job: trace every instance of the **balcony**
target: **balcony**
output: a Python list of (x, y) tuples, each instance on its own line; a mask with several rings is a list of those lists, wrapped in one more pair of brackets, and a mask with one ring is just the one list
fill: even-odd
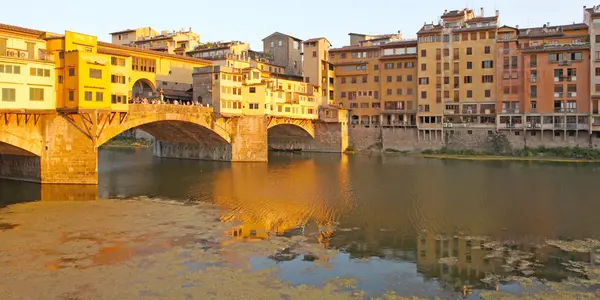
[(567, 81), (573, 81), (571, 82), (577, 81), (577, 76), (567, 76)]
[(564, 113), (565, 111), (565, 109), (563, 108), (554, 108), (554, 112), (557, 113)]
[(569, 98), (573, 98), (577, 97), (577, 92), (568, 92), (567, 95)]
[(572, 64), (571, 60), (564, 60), (562, 61), (558, 61), (559, 66), (570, 66)]
[(563, 98), (564, 94), (563, 92), (554, 92), (554, 98)]
[(38, 50), (37, 56), (36, 57), (34, 53), (29, 53), (28, 51), (24, 50), (9, 49), (4, 53), (0, 53), (0, 56), (4, 56), (12, 58), (27, 59), (44, 61), (49, 62), (54, 62), (54, 56), (50, 53), (46, 53), (46, 51), (42, 49)]
[(519, 114), (520, 112), (521, 111), (517, 108), (503, 108), (502, 111), (503, 114)]

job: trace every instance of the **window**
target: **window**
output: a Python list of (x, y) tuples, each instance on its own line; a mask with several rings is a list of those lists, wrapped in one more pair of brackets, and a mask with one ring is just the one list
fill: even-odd
[(426, 71), (427, 68), (425, 67), (428, 66), (424, 63), (422, 64), (421, 65), (421, 71)]
[(472, 90), (467, 90), (467, 98), (472, 98)]
[(283, 42), (284, 41), (280, 40), (278, 42), (278, 47), (282, 47), (283, 46)]
[(392, 95), (392, 89), (387, 89), (386, 92), (387, 95)]
[(487, 61), (482, 61), (482, 68), (493, 68), (493, 60), (485, 60)]
[(346, 98), (346, 92), (341, 92), (341, 98)]
[(477, 34), (478, 33), (475, 32), (471, 33), (470, 38), (472, 41), (476, 41), (477, 39)]
[(404, 65), (405, 68), (414, 68), (415, 63), (413, 62), (406, 62)]
[(595, 76), (600, 76), (600, 68), (595, 68)]
[(271, 41), (270, 43), (270, 47), (273, 48), (274, 46), (274, 41)]
[(532, 85), (530, 88), (530, 97), (533, 98), (537, 98), (537, 85)]
[[(49, 69), (37, 68), (30, 68), (30, 76), (46, 77), (50, 77), (50, 71)], [(20, 69), (19, 67), (19, 71), (20, 73)], [(15, 73), (13, 69), (13, 73)]]
[(89, 77), (92, 78), (101, 79), (102, 77), (102, 70), (98, 69), (90, 69), (89, 72)]
[(484, 49), (484, 53), (486, 54), (490, 54), (491, 52), (491, 47), (489, 46), (485, 46)]
[(85, 101), (92, 101), (92, 92), (90, 91), (85, 91), (84, 98)]
[(424, 49), (422, 50), (421, 51), (421, 57), (426, 57), (426, 50)]
[(61, 75), (59, 75), (57, 79), (59, 84), (62, 84), (63, 82), (63, 76)]
[(132, 57), (132, 70), (139, 71), (148, 72), (150, 72), (154, 73), (155, 72), (156, 60), (154, 59), (149, 59), (137, 57)]
[(407, 88), (407, 93), (405, 94), (410, 95), (414, 94), (413, 93), (413, 92), (412, 88)]
[(7, 102), (15, 102), (16, 100), (16, 89), (12, 88), (2, 88), (2, 99), (0, 100)]
[(413, 79), (412, 75), (407, 75), (406, 78), (407, 83), (408, 82), (412, 82), (413, 80)]
[(317, 53), (318, 52), (314, 51), (313, 50), (312, 57), (317, 57)]
[(384, 66), (385, 69), (394, 69), (394, 63), (386, 63)]
[(467, 69), (472, 69), (472, 62), (467, 62)]
[(470, 47), (469, 46), (466, 50), (466, 54), (468, 55), (472, 55), (473, 53), (472, 52), (472, 48)]
[(64, 53), (65, 52), (61, 51), (59, 53), (59, 59), (64, 59)]
[(379, 82), (379, 76), (374, 76), (374, 82), (377, 82), (375, 83)]
[(487, 98), (491, 97), (491, 90), (485, 90), (485, 97)]
[(399, 87), (396, 91), (397, 96), (398, 95), (402, 95), (403, 94), (403, 90), (400, 88)]
[(392, 76), (387, 76), (386, 78), (386, 82), (389, 82), (387, 83), (392, 82)]
[(530, 57), (530, 67), (537, 67), (537, 56), (536, 54), (532, 54)]
[(422, 99), (426, 99), (427, 97), (427, 91), (421, 91), (421, 97)]
[[(259, 109), (259, 104), (257, 103), (249, 103), (249, 109), (255, 110)], [(289, 112), (289, 107), (286, 107), (286, 112)]]
[(472, 76), (464, 76), (464, 82), (465, 84), (472, 83)]
[(75, 76), (75, 69), (73, 68), (69, 68), (68, 71), (68, 76), (70, 77)]
[(375, 71), (379, 70), (379, 65), (377, 64), (374, 65), (374, 70), (377, 70)]
[(250, 87), (249, 90), (250, 93), (256, 93), (256, 88), (254, 87)]
[(69, 101), (74, 101), (75, 97), (75, 95), (74, 90), (70, 90), (69, 89), (68, 94)]
[(421, 85), (425, 85), (429, 84), (429, 78), (427, 77), (423, 77), (419, 78), (419, 84)]
[(482, 82), (485, 83), (492, 83), (493, 81), (493, 75), (483, 75), (482, 78)]
[(44, 99), (44, 89), (42, 88), (30, 88), (30, 101), (43, 101)]
[(96, 92), (96, 101), (98, 102), (102, 102), (103, 100), (103, 92)]

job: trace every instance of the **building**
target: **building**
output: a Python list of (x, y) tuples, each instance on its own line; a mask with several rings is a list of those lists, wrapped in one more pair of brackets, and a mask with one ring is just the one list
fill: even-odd
[(159, 51), (171, 54), (176, 54), (183, 55), (187, 52), (194, 50), (200, 43), (200, 36), (192, 31), (192, 29), (187, 30), (181, 29), (177, 31), (172, 31), (166, 30), (158, 32), (149, 27), (145, 27), (137, 29), (120, 31), (111, 33), (112, 43), (119, 45), (123, 45), (145, 49)]
[(398, 33), (392, 34), (369, 35), (365, 34), (355, 33), (349, 33), (350, 41), (350, 46), (373, 45), (383, 44), (394, 41), (398, 41), (403, 40), (402, 32), (398, 31)]
[(9, 25), (0, 24), (0, 107), (8, 109), (54, 109), (56, 100), (55, 88), (56, 80), (54, 64), (54, 57), (47, 49), (47, 44), (43, 32)]
[(213, 59), (236, 58), (245, 59), (249, 57), (250, 44), (238, 41), (231, 41), (229, 42), (222, 42), (204, 43), (197, 46), (192, 50), (185, 53), (187, 56), (204, 59), (215, 60)]
[(194, 99), (212, 105), (217, 114), (229, 116), (244, 115), (266, 115), (294, 118), (317, 119), (320, 98), (311, 84), (305, 83), (301, 77), (284, 75), (279, 73), (273, 73), (266, 71), (262, 62), (251, 63), (249, 59), (246, 63), (226, 60), (211, 67), (202, 67), (194, 69), (193, 81)]
[(304, 77), (304, 81), (313, 85), (316, 89), (321, 91), (321, 97), (322, 101), (320, 104), (325, 106), (332, 105), (336, 105), (335, 90), (335, 82), (334, 65), (329, 60), (329, 50), (331, 47), (331, 43), (325, 38), (321, 37), (307, 40), (303, 42), (305, 51), (303, 65)]
[(584, 22), (587, 23), (589, 36), (588, 41), (591, 41), (590, 46), (590, 52), (592, 56), (590, 60), (590, 90), (591, 100), (590, 107), (591, 115), (590, 120), (593, 131), (600, 131), (600, 114), (599, 110), (600, 106), (600, 5), (590, 8), (584, 7)]
[[(552, 26), (547, 24), (542, 27), (520, 29), (518, 39), (523, 57), (524, 73), (522, 77), (525, 82), (525, 90), (523, 96), (523, 105), (526, 115), (524, 122), (517, 117), (513, 117), (501, 114), (499, 126), (524, 126), (534, 134), (536, 130), (542, 130), (551, 129), (554, 137), (578, 136), (579, 130), (589, 130), (590, 97), (590, 47), (587, 24), (579, 23), (570, 25)], [(502, 102), (502, 113), (508, 107), (508, 103)]]
[(425, 24), (418, 33), (419, 49), (418, 70), (419, 68), (418, 89), (419, 104), (418, 109), (418, 118), (419, 134), (429, 139), (440, 139), (443, 135), (443, 125), (449, 127), (454, 125), (487, 128), (495, 128), (495, 108), (497, 100), (494, 65), (496, 60), (496, 35), (499, 18), (499, 12), (490, 17), (486, 17), (482, 7), (480, 15), (476, 16), (473, 10), (468, 9), (445, 11), (439, 24)]
[(350, 110), (350, 119), (351, 125), (359, 125), (373, 127), (383, 126), (390, 127), (415, 126), (416, 122), (415, 116), (417, 105), (416, 93), (417, 89), (417, 40), (403, 40), (385, 44), (343, 47), (330, 50), (330, 59), (335, 68), (336, 85), (335, 90), (335, 98), (339, 100), (340, 106)]
[(280, 32), (276, 32), (263, 39), (263, 52), (268, 53), (274, 63), (278, 65), (285, 66), (286, 74), (301, 76), (303, 75), (302, 64), (302, 55), (303, 51), (302, 46), (302, 40)]

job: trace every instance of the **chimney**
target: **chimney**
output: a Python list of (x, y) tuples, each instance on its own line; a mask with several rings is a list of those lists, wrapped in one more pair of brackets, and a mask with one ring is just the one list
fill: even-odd
[(496, 9), (495, 13), (496, 17), (499, 17), (499, 13), (500, 14), (498, 9), (497, 11)]
[(481, 6), (480, 11), (481, 17), (484, 17), (484, 8), (482, 7)]
[(546, 25), (548, 27), (550, 27), (550, 22), (547, 22)]

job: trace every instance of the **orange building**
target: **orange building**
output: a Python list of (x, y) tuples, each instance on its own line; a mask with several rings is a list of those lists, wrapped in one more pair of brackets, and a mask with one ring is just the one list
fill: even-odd
[(415, 116), (417, 105), (416, 93), (417, 89), (417, 44), (416, 40), (400, 40), (375, 45), (371, 42), (362, 42), (360, 46), (349, 46), (330, 50), (330, 60), (335, 65), (336, 87), (336, 96), (341, 106), (350, 110), (350, 117), (351, 125), (374, 126), (412, 126), (416, 124)]

